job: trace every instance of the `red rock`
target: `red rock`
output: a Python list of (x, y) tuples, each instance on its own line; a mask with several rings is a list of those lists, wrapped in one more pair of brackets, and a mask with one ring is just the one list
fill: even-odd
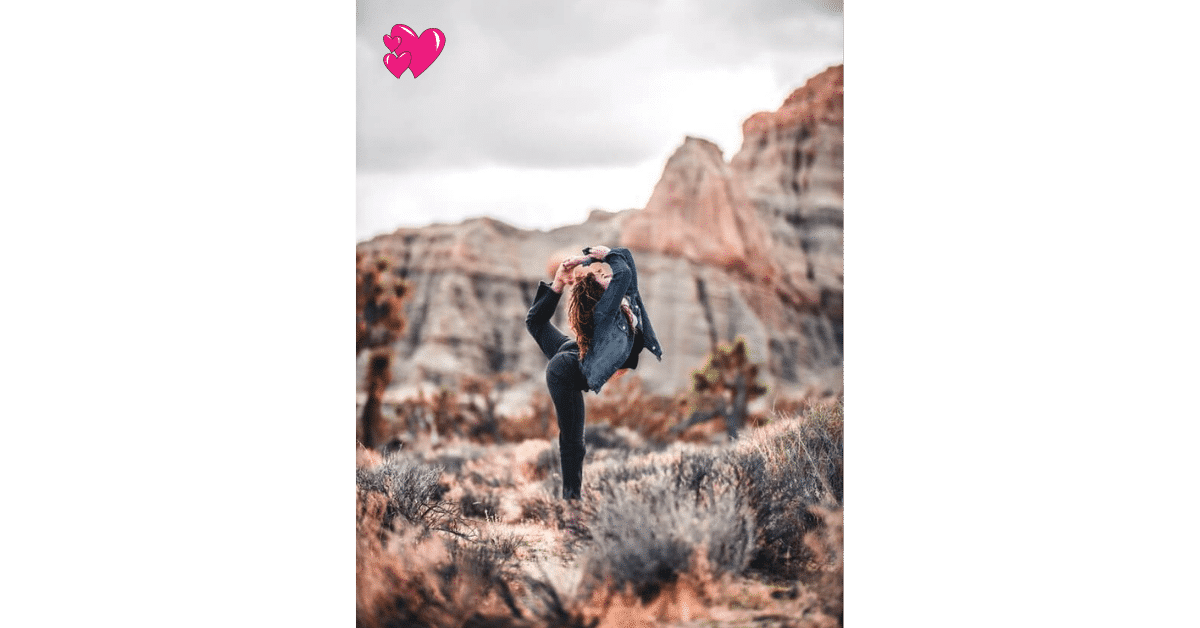
[[(413, 284), (413, 296), (405, 304), (408, 326), (396, 346), (393, 397), (418, 385), (452, 384), (459, 375), (488, 376), (506, 372), (517, 377), (517, 389), (533, 390), (544, 387), (545, 360), (524, 329), (524, 318), (539, 280), (549, 280), (560, 259), (593, 244), (624, 245), (635, 251), (641, 290), (665, 353), (662, 363), (647, 358), (637, 373), (653, 392), (669, 393), (688, 387), (692, 370), (702, 365), (713, 344), (745, 336), (752, 360), (766, 364), (765, 378), (775, 392), (842, 391), (843, 200), (842, 191), (842, 65), (816, 75), (788, 97), (778, 111), (753, 114), (743, 125), (744, 142), (728, 164), (716, 144), (689, 136), (670, 158), (644, 209), (615, 213), (596, 211), (583, 223), (546, 232), (518, 229), (489, 218), (399, 231), (358, 244), (358, 252), (391, 257), (394, 270)], [(562, 307), (553, 322), (567, 330)]]

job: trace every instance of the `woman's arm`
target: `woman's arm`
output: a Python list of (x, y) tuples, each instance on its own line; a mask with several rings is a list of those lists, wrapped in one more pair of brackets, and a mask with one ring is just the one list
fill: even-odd
[(603, 261), (608, 264), (612, 271), (612, 277), (603, 295), (595, 307), (594, 320), (598, 328), (608, 317), (616, 315), (620, 308), (621, 299), (632, 285), (636, 285), (636, 273), (631, 254), (628, 249), (621, 247), (611, 250), (606, 247), (590, 247), (590, 256), (595, 257), (603, 252)]
[(556, 309), (564, 286), (570, 284), (572, 280), (571, 270), (588, 258), (582, 256), (567, 259), (561, 263), (551, 284), (540, 282), (533, 304), (527, 314), (526, 323), (527, 329), (547, 358), (552, 358), (558, 350), (569, 338), (554, 326), (550, 321)]

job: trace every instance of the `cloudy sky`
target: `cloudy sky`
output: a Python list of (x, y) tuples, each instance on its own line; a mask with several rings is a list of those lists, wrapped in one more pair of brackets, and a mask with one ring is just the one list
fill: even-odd
[[(716, 141), (728, 158), (741, 147), (741, 121), (756, 111), (775, 110), (792, 90), (826, 67), (842, 62), (843, 24), (841, 3), (813, 0), (730, 2), (699, 0), (533, 2), (457, 0), (429, 3), (359, 0), (357, 18), (357, 237), (365, 238), (403, 226), (418, 226), (487, 214), (521, 227), (546, 229), (582, 221), (593, 208), (616, 210), (644, 206), (667, 158), (688, 134)], [(382, 39), (395, 24), (406, 24), (418, 33), (436, 27), (446, 35), (446, 45), (437, 60), (415, 80), (408, 72), (397, 80), (382, 63), (387, 50)]]

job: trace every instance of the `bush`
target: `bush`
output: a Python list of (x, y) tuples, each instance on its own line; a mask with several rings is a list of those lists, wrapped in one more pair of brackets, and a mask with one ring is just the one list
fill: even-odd
[(590, 450), (607, 449), (630, 450), (638, 450), (646, 448), (645, 440), (636, 432), (626, 427), (621, 426), (615, 427), (606, 423), (585, 425), (584, 438), (585, 446)]
[[(579, 612), (567, 608), (553, 584), (524, 576), (517, 567), (517, 552), (522, 539), (510, 534), (470, 530), (468, 535), (454, 530), (460, 521), (449, 504), (442, 499), (443, 488), (437, 484), (441, 469), (395, 455), (384, 458), (373, 452), (360, 453), (357, 477), (356, 625), (365, 628), (401, 626), (531, 628), (553, 625), (580, 628), (589, 626)], [(451, 534), (435, 535), (435, 530)]]
[[(636, 615), (663, 621), (712, 604), (731, 604), (751, 577), (754, 609), (772, 608), (789, 617), (804, 617), (797, 626), (836, 625), (842, 617), (843, 407), (806, 407), (804, 415), (743, 432), (739, 440), (711, 447), (677, 442), (665, 448), (622, 427), (591, 423), (585, 433), (589, 448), (582, 504), (558, 500), (558, 443), (544, 439), (486, 446), (463, 440), (447, 441), (434, 450), (386, 454), (360, 449), (357, 478), (359, 519), (359, 626), (582, 626), (598, 620), (608, 625)], [(530, 578), (519, 561), (548, 559), (561, 562), (554, 583)], [(526, 536), (526, 525), (543, 524), (545, 536)], [(563, 598), (557, 585), (572, 593)]]
[(802, 419), (793, 419), (760, 429), (733, 450), (731, 460), (739, 475), (739, 483), (744, 489), (755, 512), (760, 545), (751, 564), (752, 568), (779, 578), (797, 578), (813, 571), (814, 552), (804, 542), (805, 536), (822, 525), (822, 518), (812, 510), (816, 506), (840, 508), (843, 496), (843, 405), (815, 409)]
[(408, 459), (405, 455), (393, 453), (384, 457), (382, 464), (371, 467), (359, 466), (356, 471), (356, 482), (360, 493), (380, 493), (386, 498), (386, 509), (381, 519), (384, 528), (395, 529), (395, 519), (401, 516), (409, 522), (431, 529), (455, 530), (459, 517), (453, 506), (441, 498), (447, 489), (439, 484), (442, 471), (441, 467), (430, 466)]
[(675, 582), (679, 575), (697, 570), (705, 577), (743, 572), (752, 556), (756, 541), (753, 516), (735, 482), (735, 475), (725, 462), (705, 450), (677, 448), (673, 453), (642, 458), (639, 464), (608, 466), (589, 485), (588, 497), (596, 504), (588, 529), (593, 539), (585, 560), (592, 587), (604, 581), (620, 589), (628, 587), (645, 602), (652, 600), (665, 585)]
[[(698, 550), (712, 575), (739, 574), (751, 569), (775, 580), (803, 580), (833, 591), (828, 570), (840, 557), (840, 517), (843, 488), (843, 409), (840, 405), (812, 410), (802, 419), (788, 419), (751, 432), (730, 446), (703, 448), (678, 443), (663, 453), (602, 461), (585, 478), (585, 501), (590, 507), (589, 530), (592, 541), (588, 559), (592, 581), (608, 580), (618, 587), (630, 586), (644, 599), (652, 598), (661, 587), (698, 566)], [(834, 519), (838, 521), (836, 531), (827, 522)]]
[(674, 440), (692, 438), (698, 440), (707, 439), (707, 434), (691, 434), (680, 437), (672, 432), (672, 427), (682, 421), (687, 402), (685, 396), (667, 396), (648, 393), (640, 378), (634, 374), (627, 374), (617, 379), (611, 380), (598, 396), (589, 395), (585, 396), (587, 420), (589, 424), (608, 424), (614, 427), (624, 427), (636, 432), (652, 445), (661, 446)]

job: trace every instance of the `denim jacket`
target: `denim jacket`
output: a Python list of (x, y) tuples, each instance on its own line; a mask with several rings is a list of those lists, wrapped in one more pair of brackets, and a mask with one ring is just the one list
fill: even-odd
[[(599, 393), (602, 387), (616, 371), (622, 368), (636, 368), (637, 356), (630, 354), (635, 346), (636, 330), (629, 329), (629, 321), (621, 310), (621, 299), (626, 296), (640, 328), (643, 346), (661, 361), (662, 351), (638, 290), (635, 264), (631, 253), (626, 247), (612, 248), (603, 261), (613, 270), (610, 282), (593, 313), (594, 329), (591, 348), (580, 364), (590, 390)], [(571, 339), (560, 334), (553, 337), (545, 330), (561, 295), (552, 291), (549, 285), (542, 281), (526, 320), (527, 328), (539, 343), (557, 344), (556, 350)]]

